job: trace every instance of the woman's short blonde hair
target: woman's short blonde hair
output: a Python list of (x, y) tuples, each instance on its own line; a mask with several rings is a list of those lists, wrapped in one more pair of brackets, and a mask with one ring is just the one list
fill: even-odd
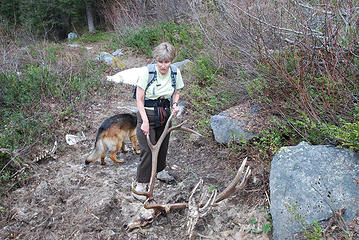
[(176, 56), (174, 47), (169, 43), (167, 42), (162, 42), (162, 43), (155, 47), (152, 53), (152, 55), (155, 61), (173, 61), (175, 57)]

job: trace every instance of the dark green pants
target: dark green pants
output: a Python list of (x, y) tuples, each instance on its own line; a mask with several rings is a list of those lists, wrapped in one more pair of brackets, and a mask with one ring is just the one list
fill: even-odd
[[(141, 129), (142, 121), (141, 117), (139, 113), (137, 113), (137, 127), (136, 132), (141, 152), (140, 157), (140, 162), (137, 168), (137, 182), (142, 183), (149, 183), (151, 175), (152, 165), (152, 154), (150, 149), (147, 144), (146, 135), (144, 135)], [(155, 112), (151, 110), (146, 109), (146, 113), (148, 117), (149, 121), (149, 125), (150, 131), (149, 129), (151, 143), (154, 145), (160, 137), (164, 129), (164, 125), (156, 128)], [(157, 172), (162, 171), (166, 166), (166, 159), (169, 141), (170, 134), (168, 134), (164, 140), (159, 151), (157, 167)]]

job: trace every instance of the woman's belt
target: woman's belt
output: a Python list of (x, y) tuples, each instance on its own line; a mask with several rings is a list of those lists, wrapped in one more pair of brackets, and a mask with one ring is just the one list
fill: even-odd
[(144, 106), (147, 107), (153, 107), (155, 112), (156, 123), (156, 127), (162, 126), (166, 121), (168, 118), (170, 114), (170, 101), (167, 99), (160, 98), (153, 100), (149, 100), (149, 99), (144, 101)]

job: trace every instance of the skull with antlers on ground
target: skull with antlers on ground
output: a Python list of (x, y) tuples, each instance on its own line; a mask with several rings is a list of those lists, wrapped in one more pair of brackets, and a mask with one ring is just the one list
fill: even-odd
[[(188, 220), (187, 224), (188, 230), (188, 235), (192, 237), (194, 229), (199, 219), (207, 215), (216, 204), (227, 198), (232, 194), (239, 191), (241, 189), (243, 189), (251, 173), (250, 166), (245, 169), (247, 158), (244, 159), (235, 177), (225, 190), (218, 194), (217, 195), (217, 190), (213, 190), (211, 193), (202, 191), (203, 180), (201, 179), (192, 191), (190, 196), (188, 202), (168, 204), (155, 204), (153, 196), (154, 186), (156, 177), (157, 161), (159, 150), (163, 141), (167, 134), (174, 130), (180, 130), (200, 135), (199, 133), (191, 129), (183, 127), (184, 122), (176, 126), (170, 128), (169, 124), (173, 116), (171, 113), (164, 130), (161, 136), (154, 146), (150, 141), (149, 135), (147, 137), (147, 141), (152, 153), (152, 165), (151, 176), (148, 191), (146, 192), (137, 192), (132, 183), (132, 192), (136, 194), (148, 197), (143, 206), (147, 216), (145, 220), (142, 213), (130, 223), (127, 226), (127, 230), (131, 231), (132, 230), (150, 223), (163, 212), (169, 213), (171, 210), (188, 208)], [(152, 209), (152, 212), (147, 211)]]

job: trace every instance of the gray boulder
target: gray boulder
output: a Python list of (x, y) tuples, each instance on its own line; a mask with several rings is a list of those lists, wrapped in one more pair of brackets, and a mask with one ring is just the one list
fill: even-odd
[(210, 124), (213, 131), (214, 137), (217, 142), (226, 144), (230, 141), (233, 140), (237, 141), (241, 139), (245, 139), (247, 140), (253, 138), (256, 134), (258, 132), (259, 128), (255, 125), (263, 121), (264, 117), (259, 121), (258, 115), (259, 105), (252, 105), (246, 103), (231, 108), (217, 115), (212, 116), (210, 120)]
[(182, 69), (189, 63), (192, 62), (188, 59), (185, 59), (185, 60), (178, 62), (173, 63), (173, 65), (174, 65), (179, 68)]
[(247, 132), (243, 129), (243, 125), (239, 124), (235, 119), (228, 118), (228, 114), (222, 113), (218, 115), (212, 116), (210, 120), (211, 127), (216, 141), (220, 143), (227, 143), (231, 140), (236, 140), (237, 142), (241, 138), (245, 139), (249, 139), (253, 137), (255, 135), (251, 134), (253, 133)]
[(298, 145), (291, 147), (282, 147), (272, 161), (270, 178), (271, 205), (270, 209), (273, 221), (273, 236), (274, 240), (294, 239), (294, 234), (302, 230), (303, 226), (299, 222), (294, 220), (294, 215), (300, 216), (306, 224), (310, 224), (316, 221), (332, 216), (333, 214), (332, 210), (338, 210), (343, 206), (347, 209), (343, 217), (345, 221), (351, 221), (359, 212), (359, 186), (356, 182), (359, 177), (359, 154), (344, 149), (340, 149), (330, 146), (313, 146), (303, 142)]

